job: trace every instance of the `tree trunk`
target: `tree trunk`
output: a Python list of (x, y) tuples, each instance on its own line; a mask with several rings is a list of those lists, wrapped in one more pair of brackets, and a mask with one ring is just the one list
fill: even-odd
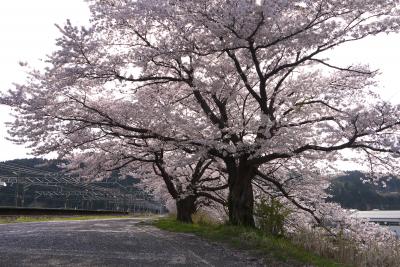
[(176, 200), (177, 216), (177, 220), (184, 223), (193, 223), (192, 219), (192, 215), (196, 212), (196, 206), (195, 201), (196, 203), (196, 197), (192, 195), (188, 196), (188, 197)]
[(240, 225), (250, 227), (255, 227), (254, 216), (253, 218), (254, 208), (254, 200), (252, 184), (252, 180), (254, 177), (254, 172), (252, 167), (247, 165), (245, 160), (241, 160), (238, 165), (235, 162), (231, 161), (227, 164), (229, 177), (228, 179), (229, 189), (228, 204), (229, 216), (229, 220), (230, 224), (235, 225)]

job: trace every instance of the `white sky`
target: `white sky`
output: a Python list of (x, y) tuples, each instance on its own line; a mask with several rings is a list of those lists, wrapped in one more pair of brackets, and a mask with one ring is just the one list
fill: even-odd
[[(82, 0), (1, 0), (0, 6), (0, 91), (4, 92), (11, 88), (13, 82), (20, 82), (24, 80), (25, 75), (18, 63), (19, 61), (28, 62), (33, 66), (40, 64), (39, 59), (44, 57), (55, 49), (55, 39), (60, 34), (54, 23), (62, 25), (67, 19), (71, 20), (73, 24), (83, 25), (88, 23), (89, 15), (88, 5)], [(4, 139), (7, 135), (6, 128), (3, 122), (12, 120), (12, 117), (8, 115), (10, 111), (7, 107), (0, 105), (0, 161), (17, 158), (27, 157), (27, 150), (22, 146), (18, 146)]]
[[(89, 17), (88, 5), (82, 0), (2, 0), (0, 6), (0, 91), (4, 92), (11, 88), (13, 82), (20, 82), (24, 80), (25, 75), (18, 63), (20, 61), (29, 62), (32, 67), (40, 63), (39, 59), (50, 53), (55, 47), (55, 39), (58, 35), (58, 31), (54, 24), (62, 24), (69, 18), (73, 24), (82, 25), (87, 24)], [(386, 36), (379, 36), (344, 46), (330, 55), (333, 62), (348, 63), (360, 62), (369, 64), (375, 69), (379, 69), (382, 73), (380, 80), (382, 98), (400, 104), (400, 92), (398, 86), (400, 82), (400, 76), (398, 65), (400, 61), (400, 34)], [(21, 146), (15, 145), (5, 139), (7, 134), (4, 122), (13, 119), (8, 115), (10, 111), (7, 107), (0, 105), (0, 161), (19, 158), (27, 157), (28, 150)]]

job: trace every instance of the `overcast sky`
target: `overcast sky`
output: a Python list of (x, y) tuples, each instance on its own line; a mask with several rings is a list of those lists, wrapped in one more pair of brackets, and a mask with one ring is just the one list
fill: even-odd
[[(29, 62), (33, 67), (40, 64), (39, 59), (44, 57), (55, 49), (55, 39), (59, 33), (54, 24), (62, 24), (69, 18), (74, 24), (83, 25), (88, 24), (89, 14), (87, 4), (82, 0), (5, 0), (0, 2), (0, 91), (4, 92), (11, 88), (13, 82), (23, 82), (25, 75), (18, 62)], [(375, 69), (380, 69), (382, 73), (380, 80), (380, 91), (384, 99), (400, 104), (400, 94), (398, 86), (400, 82), (400, 76), (398, 62), (400, 62), (400, 34), (387, 36), (381, 36), (344, 46), (329, 55), (334, 62), (343, 64), (355, 62), (369, 63)], [(7, 134), (4, 122), (12, 120), (9, 114), (10, 110), (6, 107), (0, 105), (0, 161), (17, 158), (27, 157), (28, 150), (21, 146), (15, 145), (5, 139)]]
[[(68, 18), (75, 24), (84, 25), (88, 23), (89, 15), (88, 5), (83, 0), (2, 0), (0, 6), (0, 91), (4, 92), (11, 88), (14, 82), (20, 82), (24, 81), (25, 74), (17, 62), (22, 61), (28, 62), (33, 66), (41, 64), (39, 59), (44, 57), (55, 49), (55, 38), (60, 35), (58, 30), (53, 24), (63, 24)], [(15, 145), (5, 139), (7, 135), (6, 128), (4, 122), (13, 119), (8, 115), (10, 111), (7, 107), (0, 105), (0, 161), (17, 158), (27, 157), (27, 150), (22, 146)]]

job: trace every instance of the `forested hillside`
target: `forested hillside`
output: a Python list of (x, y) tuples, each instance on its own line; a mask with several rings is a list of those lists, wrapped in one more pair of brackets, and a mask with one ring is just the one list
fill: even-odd
[(382, 179), (378, 184), (374, 184), (361, 181), (364, 176), (361, 172), (353, 171), (343, 176), (336, 178), (328, 190), (332, 195), (331, 201), (339, 203), (345, 208), (364, 210), (378, 209), (383, 210), (400, 210), (400, 179), (394, 178), (389, 179), (387, 178)]

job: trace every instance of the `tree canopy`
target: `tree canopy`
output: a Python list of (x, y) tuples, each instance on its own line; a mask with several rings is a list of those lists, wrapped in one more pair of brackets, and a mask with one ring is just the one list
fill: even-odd
[[(147, 170), (157, 174), (157, 155), (170, 160), (160, 166), (167, 166), (181, 177), (184, 169), (195, 169), (197, 162), (211, 162), (207, 167), (217, 169), (226, 180), (210, 179), (203, 188), (223, 189), (221, 182), (227, 184), (227, 203), (230, 223), (254, 226), (253, 212), (254, 194), (273, 189), (298, 208), (310, 213), (320, 223), (317, 207), (313, 203), (325, 185), (323, 179), (351, 150), (355, 160), (368, 165), (372, 175), (396, 171), (398, 166), (399, 143), (398, 139), (399, 107), (383, 101), (372, 91), (377, 73), (365, 65), (337, 66), (330, 63), (328, 52), (335, 47), (373, 35), (398, 31), (400, 19), (398, 1), (376, 0), (351, 1), (327, 0), (309, 1), (191, 0), (187, 1), (143, 0), (90, 0), (92, 23), (90, 28), (79, 28), (68, 22), (60, 28), (62, 35), (57, 41), (58, 50), (48, 57), (48, 69), (31, 71), (30, 81), (13, 89), (1, 100), (15, 109), (16, 119), (10, 126), (11, 137), (17, 142), (28, 142), (37, 155), (55, 151), (75, 164), (84, 161), (97, 172), (124, 169), (131, 172)], [(179, 187), (183, 182), (176, 177), (177, 184), (160, 183), (160, 187)], [(187, 194), (183, 193), (173, 199), (183, 199)], [(194, 177), (188, 173), (186, 183)], [(255, 182), (260, 191), (252, 189)], [(213, 189), (211, 197), (217, 197)]]

